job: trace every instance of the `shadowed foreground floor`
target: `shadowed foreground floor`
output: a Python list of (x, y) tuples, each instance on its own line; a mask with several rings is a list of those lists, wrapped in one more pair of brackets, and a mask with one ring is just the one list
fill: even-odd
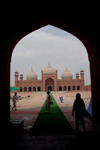
[(51, 105), (51, 109), (50, 114), (46, 114), (45, 111), (45, 102), (40, 112), (34, 125), (33, 126), (29, 135), (33, 136), (50, 135), (56, 135), (73, 134), (74, 132), (72, 128), (66, 118), (56, 102), (53, 96), (51, 95), (53, 103), (53, 105)]
[[(43, 109), (28, 109), (30, 108), (29, 105), (33, 107), (33, 106), (36, 107), (32, 104), (36, 104), (36, 100), (40, 105), (40, 98), (42, 102), (41, 103), (43, 106), (44, 101), (46, 96), (43, 97), (43, 94), (40, 94), (40, 97), (38, 96), (31, 100), (28, 100), (24, 102), (21, 102), (20, 105), (22, 105), (21, 109), (16, 112), (11, 112), (11, 121), (16, 120), (23, 120), (24, 124), (24, 129), (22, 133), (18, 136), (16, 135), (15, 130), (13, 135), (12, 137), (11, 132), (5, 135), (5, 145), (8, 149), (13, 150), (57, 150), (74, 150), (72, 149), (82, 150), (87, 149), (85, 150), (94, 149), (100, 149), (100, 131), (97, 127), (92, 121), (87, 118), (85, 118), (86, 133), (85, 134), (83, 130), (81, 125), (80, 127), (80, 131), (78, 134), (76, 131), (75, 123), (75, 119), (72, 115), (71, 113), (70, 104), (68, 103), (73, 103), (71, 99), (75, 100), (74, 99), (74, 96), (72, 98), (72, 94), (73, 93), (62, 93), (65, 94), (64, 101), (63, 103), (60, 103), (58, 98), (61, 96), (63, 96), (59, 93), (55, 93), (53, 94), (58, 104), (62, 111), (66, 110), (66, 114), (65, 112), (64, 115), (70, 124), (74, 131), (74, 134), (71, 133), (71, 132), (68, 134), (65, 133), (65, 130), (63, 135), (59, 135), (59, 128), (57, 135), (47, 135), (37, 136), (33, 135), (29, 136), (29, 134), (31, 130), (34, 126), (33, 126), (37, 119), (39, 115), (32, 112), (30, 111), (39, 111)], [(88, 98), (88, 94), (87, 92), (85, 96), (83, 93), (83, 100), (84, 98)], [(26, 113), (26, 110), (24, 106), (26, 104), (28, 108)], [(70, 94), (71, 96), (71, 97), (66, 97), (66, 94)], [(66, 105), (64, 109), (62, 109), (62, 105)], [(45, 115), (44, 112), (45, 112), (45, 108), (43, 108), (44, 110), (43, 114), (40, 115)], [(46, 114), (48, 118), (48, 116), (50, 114)], [(44, 98), (44, 100), (42, 99), (41, 98), (41, 97)], [(52, 112), (53, 110), (53, 105), (52, 107)], [(75, 94), (74, 92), (73, 95), (76, 95)], [(51, 130), (53, 129), (51, 128), (50, 128)], [(67, 111), (70, 110), (69, 112)], [(44, 128), (44, 130), (43, 133), (45, 130)], [(7, 139), (7, 143), (6, 141)]]

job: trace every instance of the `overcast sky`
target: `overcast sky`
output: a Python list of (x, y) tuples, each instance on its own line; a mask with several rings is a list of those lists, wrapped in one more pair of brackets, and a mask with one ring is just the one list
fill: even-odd
[(85, 80), (85, 85), (87, 85), (91, 84), (90, 81), (90, 77), (89, 64), (87, 52), (84, 46), (81, 41), (71, 34), (60, 29), (49, 25), (45, 27), (44, 27), (29, 34), (19, 41), (15, 47), (12, 55), (11, 68), (11, 80), (10, 82), (11, 86), (15, 86), (15, 82), (14, 73), (16, 70), (20, 73), (18, 74), (23, 74), (24, 78), (24, 80), (26, 80), (26, 76), (31, 69), (32, 66), (34, 72), (37, 74), (39, 80), (40, 78), (41, 80), (41, 70), (42, 70), (48, 66), (48, 62), (50, 61), (50, 65), (55, 69), (58, 70), (58, 79), (61, 79), (61, 75), (66, 69), (66, 65), (68, 69), (73, 75), (74, 80), (77, 72), (80, 73), (80, 70), (83, 69), (85, 74), (84, 76)]

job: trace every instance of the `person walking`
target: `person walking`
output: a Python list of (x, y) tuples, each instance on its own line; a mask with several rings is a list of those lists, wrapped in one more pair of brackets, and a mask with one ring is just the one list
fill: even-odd
[(81, 100), (81, 96), (80, 93), (77, 93), (76, 96), (76, 100), (74, 102), (72, 112), (72, 117), (75, 110), (75, 118), (76, 128), (78, 132), (79, 130), (79, 125), (80, 125), (79, 123), (80, 121), (83, 128), (85, 132), (86, 131), (85, 128), (85, 123), (84, 119), (85, 111), (85, 104), (83, 100), (82, 98)]
[(47, 95), (45, 104), (46, 112), (44, 113), (50, 113), (50, 109), (51, 105), (50, 106), (51, 99), (50, 92), (48, 90)]
[(17, 93), (15, 91), (15, 95), (13, 97), (13, 104), (12, 111), (14, 107), (16, 111), (17, 110), (16, 105), (16, 100), (18, 100)]

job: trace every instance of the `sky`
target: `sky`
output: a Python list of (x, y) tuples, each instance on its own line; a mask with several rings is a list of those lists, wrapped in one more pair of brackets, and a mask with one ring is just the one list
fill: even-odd
[(49, 61), (50, 63), (50, 64), (54, 69), (58, 70), (58, 79), (62, 79), (61, 78), (62, 73), (66, 70), (66, 66), (73, 75), (73, 79), (77, 78), (75, 77), (77, 72), (80, 74), (80, 70), (83, 69), (84, 71), (85, 85), (89, 85), (91, 84), (90, 77), (90, 71), (89, 66), (88, 55), (85, 47), (80, 40), (71, 34), (60, 29), (52, 26), (48, 25), (27, 35), (17, 43), (14, 49), (12, 54), (11, 65), (11, 71), (10, 84), (11, 86), (15, 86), (15, 80), (14, 76), (16, 69), (19, 73), (20, 74), (18, 75), (23, 74), (24, 78), (25, 81), (26, 79), (26, 75), (31, 71), (31, 67), (32, 67), (34, 72), (38, 75), (38, 79), (41, 79), (41, 70), (45, 69), (48, 65)]

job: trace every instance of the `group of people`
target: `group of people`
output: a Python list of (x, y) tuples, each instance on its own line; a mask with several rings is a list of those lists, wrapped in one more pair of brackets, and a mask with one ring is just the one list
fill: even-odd
[[(83, 100), (82, 98), (81, 100), (81, 96), (80, 93), (77, 93), (76, 96), (76, 98), (73, 105), (72, 112), (72, 117), (75, 113), (75, 122), (77, 131), (79, 131), (79, 126), (81, 121), (81, 124), (85, 132), (85, 123), (84, 119), (85, 113), (85, 104)], [(45, 109), (46, 109), (45, 113), (50, 113), (51, 103), (52, 98), (51, 100), (50, 90), (49, 92), (48, 90), (46, 99), (45, 104)], [(12, 111), (15, 107), (15, 110), (17, 110), (16, 105), (16, 100), (18, 100), (17, 94), (15, 91), (15, 95), (13, 97), (13, 104)]]

